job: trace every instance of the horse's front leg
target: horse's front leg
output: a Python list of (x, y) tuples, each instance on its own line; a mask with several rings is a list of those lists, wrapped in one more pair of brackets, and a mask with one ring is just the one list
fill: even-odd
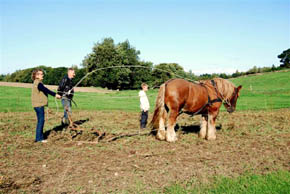
[(166, 141), (170, 142), (174, 142), (178, 139), (177, 138), (174, 128), (176, 123), (176, 121), (179, 111), (173, 110), (171, 110), (169, 115), (167, 127), (166, 136)]
[(216, 138), (216, 131), (215, 122), (217, 115), (217, 113), (209, 113), (208, 116), (208, 128), (206, 136), (207, 141), (208, 140), (215, 140)]
[(206, 137), (207, 130), (208, 116), (206, 115), (202, 115), (200, 124), (200, 128), (199, 135), (198, 133), (199, 138), (205, 139)]

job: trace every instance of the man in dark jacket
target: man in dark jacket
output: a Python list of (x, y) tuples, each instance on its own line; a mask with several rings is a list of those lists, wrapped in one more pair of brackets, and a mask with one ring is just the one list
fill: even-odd
[(74, 93), (73, 85), (72, 80), (75, 76), (75, 72), (73, 68), (69, 68), (67, 73), (60, 82), (59, 85), (58, 90), (58, 94), (62, 96), (61, 102), (64, 109), (64, 116), (62, 120), (62, 123), (65, 124), (69, 124), (68, 116), (67, 113), (66, 109), (71, 113), (72, 113), (71, 108), (71, 103)]

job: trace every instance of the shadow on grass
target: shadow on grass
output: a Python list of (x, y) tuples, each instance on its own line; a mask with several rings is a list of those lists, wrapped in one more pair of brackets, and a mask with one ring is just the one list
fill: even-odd
[[(54, 127), (54, 128), (44, 132), (44, 139), (47, 139), (51, 133), (52, 132), (57, 132), (62, 131), (68, 127), (68, 125), (66, 124), (62, 124), (60, 125)], [(81, 125), (86, 122), (90, 120), (88, 119), (82, 119), (84, 120), (79, 120), (74, 122), (74, 124), (79, 125)]]
[[(181, 130), (183, 134), (194, 133), (199, 133), (200, 129), (200, 125), (194, 125), (184, 126), (180, 126), (177, 124), (176, 124), (175, 128), (176, 132), (177, 130)], [(222, 129), (222, 125), (218, 125), (220, 126), (216, 126), (216, 130), (220, 130)]]

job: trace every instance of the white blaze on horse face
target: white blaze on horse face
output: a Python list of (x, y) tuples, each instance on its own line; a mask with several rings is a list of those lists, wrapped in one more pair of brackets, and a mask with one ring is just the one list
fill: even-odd
[(202, 116), (201, 118), (200, 129), (199, 133), (199, 137), (204, 139), (206, 136), (207, 127), (207, 123), (206, 118)]
[(208, 117), (208, 128), (206, 138), (208, 140), (215, 140), (216, 138), (216, 132), (215, 123), (213, 119), (213, 116), (209, 114)]

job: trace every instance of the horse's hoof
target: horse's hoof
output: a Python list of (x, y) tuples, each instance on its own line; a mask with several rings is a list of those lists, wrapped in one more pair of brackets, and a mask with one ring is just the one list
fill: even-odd
[(173, 138), (175, 139), (166, 139), (167, 142), (173, 143), (177, 141), (177, 138)]
[(161, 141), (165, 140), (165, 137), (161, 136), (158, 136), (157, 134), (156, 139), (157, 139)]
[(205, 139), (206, 137), (206, 135), (200, 134), (198, 134), (198, 137), (202, 139)]
[(216, 136), (212, 136), (208, 137), (207, 135), (206, 139), (209, 140), (216, 140)]
[(165, 132), (158, 132), (156, 136), (157, 139), (162, 141), (165, 140)]
[(172, 138), (173, 137), (166, 136), (166, 141), (169, 142), (173, 142), (177, 141), (178, 138), (176, 136)]

